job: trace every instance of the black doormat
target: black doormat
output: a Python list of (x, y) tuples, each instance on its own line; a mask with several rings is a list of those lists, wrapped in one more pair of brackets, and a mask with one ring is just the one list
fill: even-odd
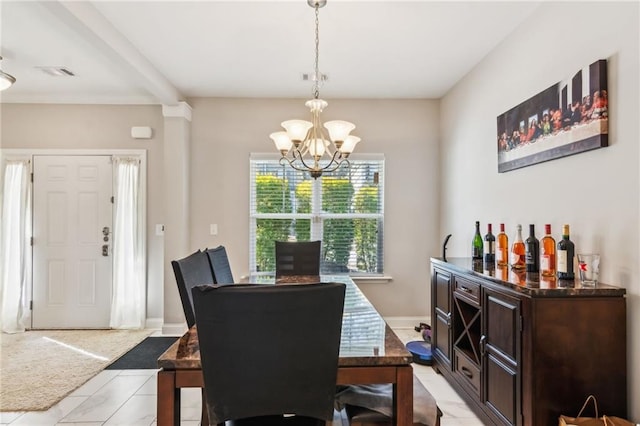
[(127, 369), (157, 369), (157, 360), (161, 354), (165, 352), (179, 337), (147, 337), (141, 342), (107, 367), (106, 369), (124, 370)]

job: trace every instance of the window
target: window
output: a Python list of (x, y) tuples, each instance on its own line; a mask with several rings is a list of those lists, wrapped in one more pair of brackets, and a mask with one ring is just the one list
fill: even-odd
[(326, 274), (347, 272), (360, 275), (373, 274), (378, 275), (383, 273), (384, 176), (384, 159), (382, 155), (362, 156), (352, 160), (349, 168), (341, 167), (338, 171), (324, 175), (315, 180), (305, 172), (296, 171), (287, 165), (280, 165), (278, 158), (252, 155), (250, 161), (250, 269), (252, 273), (272, 273), (275, 269), (275, 256), (274, 241), (298, 240), (303, 241), (322, 240), (321, 273)]

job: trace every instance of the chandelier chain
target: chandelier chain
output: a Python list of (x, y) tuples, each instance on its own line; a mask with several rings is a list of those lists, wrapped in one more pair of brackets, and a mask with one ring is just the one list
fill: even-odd
[(315, 8), (315, 57), (314, 70), (315, 74), (313, 90), (313, 95), (316, 100), (319, 96), (319, 84), (321, 76), (319, 70), (319, 5), (320, 4), (316, 3)]

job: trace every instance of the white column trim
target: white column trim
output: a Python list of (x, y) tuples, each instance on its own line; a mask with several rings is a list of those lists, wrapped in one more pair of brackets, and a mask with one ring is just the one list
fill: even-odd
[(172, 117), (183, 118), (190, 122), (192, 121), (192, 109), (188, 103), (182, 101), (175, 105), (162, 105), (162, 113), (165, 118)]

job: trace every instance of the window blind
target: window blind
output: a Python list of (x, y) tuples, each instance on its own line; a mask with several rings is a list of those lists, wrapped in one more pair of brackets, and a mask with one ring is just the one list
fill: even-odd
[(275, 269), (275, 254), (274, 241), (279, 240), (309, 241), (322, 240), (321, 273), (383, 274), (384, 267), (383, 255), (384, 227), (384, 158), (381, 154), (352, 160), (349, 168), (342, 167), (337, 171), (325, 174), (315, 181), (308, 173), (294, 170), (287, 165), (282, 166), (275, 157), (251, 156), (250, 163), (250, 268), (252, 273), (272, 273)]

